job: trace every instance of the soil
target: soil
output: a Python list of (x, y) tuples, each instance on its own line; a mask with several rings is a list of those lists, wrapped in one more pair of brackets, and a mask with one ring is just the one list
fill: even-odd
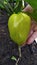
[[(6, 11), (2, 10), (0, 10), (0, 12), (3, 14), (0, 14), (0, 65), (15, 65), (16, 62), (10, 58), (13, 56), (15, 56), (18, 60), (19, 54), (18, 49), (18, 45), (13, 41), (11, 39), (9, 35), (8, 27), (7, 23), (8, 25), (8, 20), (9, 16), (8, 18)], [(21, 47), (21, 50), (22, 56), (19, 61), (18, 64), (19, 65), (37, 65), (37, 44), (33, 42), (33, 44), (32, 45), (28, 45)]]

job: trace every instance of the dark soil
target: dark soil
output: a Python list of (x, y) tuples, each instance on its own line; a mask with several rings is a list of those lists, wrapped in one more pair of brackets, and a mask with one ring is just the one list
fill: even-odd
[[(7, 27), (8, 21), (8, 17), (5, 11), (4, 10), (2, 11), (1, 9), (0, 12), (3, 14), (0, 14), (0, 65), (15, 65), (16, 62), (10, 58), (13, 56), (15, 56), (18, 60), (19, 54), (18, 49), (18, 45), (14, 43), (16, 42), (12, 41), (11, 41), (8, 30), (8, 25)], [(22, 56), (19, 61), (18, 64), (19, 65), (37, 65), (37, 47), (36, 43), (34, 44), (33, 42), (33, 44), (29, 46), (27, 45), (21, 48)]]

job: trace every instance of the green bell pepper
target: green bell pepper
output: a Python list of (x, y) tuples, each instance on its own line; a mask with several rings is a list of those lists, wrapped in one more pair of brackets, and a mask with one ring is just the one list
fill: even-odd
[(23, 13), (19, 12), (21, 13), (15, 14), (15, 13), (11, 15), (8, 21), (8, 27), (11, 39), (19, 45), (21, 45), (25, 42), (26, 42), (30, 29), (31, 21), (30, 17), (24, 13)]

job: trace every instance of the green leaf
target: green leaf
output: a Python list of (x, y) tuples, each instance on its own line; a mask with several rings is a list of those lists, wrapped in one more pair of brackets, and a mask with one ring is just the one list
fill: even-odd
[[(21, 12), (24, 7), (24, 0), (2, 0), (4, 1), (0, 0), (0, 8), (4, 9), (3, 8), (10, 14), (13, 14), (15, 12), (16, 13)], [(12, 2), (12, 6), (11, 4)], [(15, 3), (14, 4), (14, 2), (15, 2)]]
[[(4, 4), (7, 4), (7, 2), (9, 2), (9, 0), (4, 0), (2, 1)], [(0, 2), (0, 8), (4, 8), (4, 6), (2, 5), (2, 3)], [(1, 1), (1, 0), (0, 0)]]
[(16, 13), (21, 11), (22, 9), (22, 0), (20, 1), (16, 1), (16, 6), (14, 8), (14, 12), (16, 12)]
[(24, 0), (27, 2), (35, 9), (37, 9), (37, 0)]
[(2, 4), (0, 2), (0, 8), (4, 8)]
[(12, 56), (11, 59), (16, 61), (17, 60), (16, 57)]

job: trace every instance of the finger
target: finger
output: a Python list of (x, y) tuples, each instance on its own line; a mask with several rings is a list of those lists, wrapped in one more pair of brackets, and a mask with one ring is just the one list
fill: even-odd
[(36, 21), (32, 20), (31, 27), (31, 28), (33, 31), (37, 31), (37, 25)]
[(28, 38), (34, 33), (34, 29), (36, 24), (35, 23), (31, 21), (32, 22), (30, 31), (28, 37)]
[(34, 29), (34, 31), (37, 31), (37, 24)]
[(29, 37), (28, 41), (27, 39), (27, 44), (31, 44), (35, 39), (36, 37), (37, 39), (37, 31), (35, 32), (30, 36), (32, 37)]
[(31, 12), (33, 12), (33, 8), (28, 4), (25, 8), (25, 9), (22, 10), (25, 12), (33, 13)]

